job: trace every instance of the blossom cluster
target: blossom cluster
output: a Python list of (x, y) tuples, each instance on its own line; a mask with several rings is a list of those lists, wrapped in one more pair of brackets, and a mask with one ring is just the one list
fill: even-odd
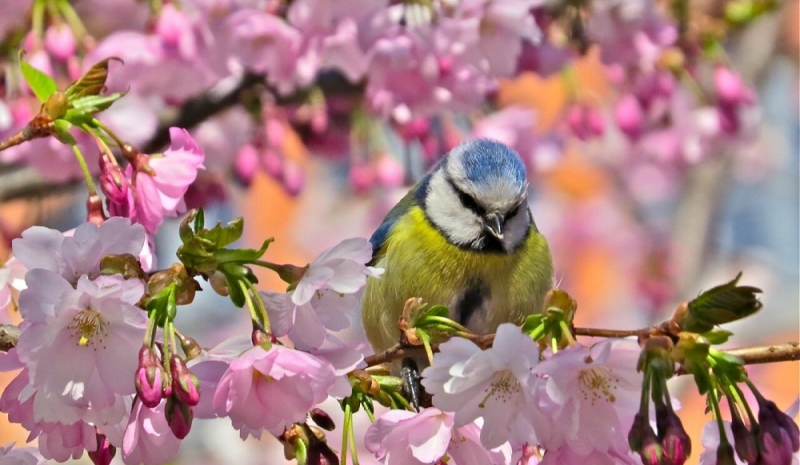
[[(139, 303), (156, 293), (152, 283), (146, 284), (137, 276), (108, 273), (106, 257), (139, 257), (146, 245), (146, 228), (125, 218), (112, 217), (98, 226), (88, 221), (66, 235), (44, 227), (32, 227), (14, 242), (15, 270), (22, 269), (24, 284), (18, 298), (21, 332), (17, 346), (1, 359), (3, 371), (20, 371), (0, 396), (0, 410), (31, 433), (27, 440), (38, 439), (40, 456), (62, 462), (87, 453), (96, 464), (108, 464), (119, 448), (126, 464), (160, 464), (176, 458), (181, 440), (188, 435), (194, 418), (228, 417), (243, 437), (267, 433), (280, 437), (288, 427), (305, 420), (310, 410), (331, 396), (343, 398), (352, 392), (346, 375), (364, 360), (361, 351), (338, 340), (330, 331), (348, 327), (367, 277), (380, 275), (381, 270), (365, 266), (372, 246), (364, 239), (351, 239), (327, 251), (307, 267), (290, 294), (269, 293), (265, 301), (286, 304), (269, 307), (277, 328), (308, 351), (302, 352), (271, 341), (264, 332), (256, 331), (252, 337), (235, 337), (210, 350), (183, 347), (185, 358), (174, 352), (167, 358), (168, 344), (148, 345), (156, 315), (146, 312)], [(303, 327), (319, 333), (320, 341), (292, 337)], [(2, 289), (10, 294), (12, 279)]]
[[(553, 353), (548, 350), (542, 362), (537, 344), (517, 326), (505, 324), (498, 327), (493, 348), (483, 350), (467, 339), (455, 338), (440, 346), (431, 366), (423, 371), (423, 385), (433, 397), (433, 407), (424, 410), (412, 418), (400, 418), (393, 411), (377, 421), (367, 432), (367, 447), (387, 464), (416, 463), (438, 463), (452, 459), (456, 464), (487, 463), (591, 463), (639, 463), (630, 450), (626, 438), (639, 407), (642, 376), (635, 368), (640, 349), (634, 340), (604, 341), (589, 347), (577, 345)], [(466, 446), (483, 455), (461, 455), (458, 451)], [(397, 447), (397, 442), (411, 446)], [(463, 428), (473, 433), (464, 435)]]

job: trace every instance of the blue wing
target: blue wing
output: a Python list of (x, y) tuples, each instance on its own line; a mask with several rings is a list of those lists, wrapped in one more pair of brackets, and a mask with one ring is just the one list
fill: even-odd
[(429, 174), (413, 187), (409, 191), (387, 214), (380, 225), (375, 231), (370, 238), (373, 250), (373, 256), (370, 265), (374, 265), (383, 255), (385, 252), (383, 248), (390, 234), (393, 227), (401, 217), (405, 215), (413, 206), (420, 205), (427, 190)]

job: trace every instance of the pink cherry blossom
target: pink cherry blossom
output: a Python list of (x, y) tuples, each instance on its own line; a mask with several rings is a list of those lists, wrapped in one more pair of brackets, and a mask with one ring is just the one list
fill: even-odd
[(639, 406), (642, 376), (635, 370), (640, 351), (635, 341), (620, 340), (616, 341), (606, 340), (591, 347), (573, 346), (560, 351), (537, 366), (533, 372), (547, 379), (536, 393), (540, 410), (549, 421), (546, 440), (540, 437), (541, 445), (552, 451), (567, 446), (576, 454), (585, 455), (612, 450), (628, 451), (626, 437)]
[(229, 32), (230, 50), (244, 67), (256, 72), (265, 73), (269, 82), (282, 94), (288, 94), (299, 85), (306, 85), (310, 83), (306, 74), (300, 83), (297, 73), (297, 65), (301, 50), (302, 37), (299, 31), (277, 16), (262, 11), (243, 9), (230, 15), (225, 21)]
[(230, 363), (242, 353), (253, 346), (250, 337), (244, 336), (234, 336), (222, 342), (218, 345), (208, 350), (204, 350), (196, 357), (189, 361), (188, 365), (192, 372), (197, 378), (200, 384), (201, 395), (199, 404), (194, 407), (194, 414), (196, 418), (217, 418), (213, 408), (213, 394), (216, 390), (220, 380), (227, 370)]
[(359, 304), (360, 298), (358, 294), (365, 284), (368, 277), (379, 277), (384, 270), (364, 265), (372, 258), (372, 247), (366, 239), (355, 238), (346, 240), (324, 252), (310, 263), (292, 292), (285, 294), (270, 292), (261, 293), (267, 307), (273, 332), (277, 337), (288, 335), (298, 348), (304, 350), (320, 348), (328, 331), (337, 331), (345, 329), (350, 326), (349, 316)]
[(135, 212), (133, 218), (140, 223), (151, 233), (155, 233), (165, 217), (178, 215), (184, 208), (183, 198), (190, 184), (196, 179), (198, 170), (203, 168), (204, 154), (186, 130), (174, 127), (170, 129), (171, 147), (162, 155), (141, 159), (147, 166), (137, 167), (134, 178), (132, 165), (128, 165), (127, 175), (133, 179)]
[(635, 66), (644, 69), (652, 69), (663, 49), (673, 44), (677, 38), (677, 28), (661, 14), (654, 0), (609, 0), (592, 3), (592, 13), (587, 25), (587, 35), (600, 46), (602, 61), (607, 64), (617, 63), (627, 66)]
[(274, 344), (269, 350), (257, 345), (246, 351), (231, 363), (219, 382), (213, 401), (213, 409), (217, 415), (230, 417), (234, 428), (241, 431), (243, 437), (249, 434), (258, 437), (263, 429), (275, 435), (281, 434), (285, 428), (296, 422), (304, 420), (309, 410), (327, 398), (329, 391), (335, 380), (334, 368), (325, 361), (311, 355)]
[(569, 447), (564, 447), (556, 450), (548, 450), (545, 454), (543, 459), (539, 464), (544, 465), (641, 465), (641, 461), (637, 458), (625, 452), (615, 450), (611, 450), (602, 452), (596, 451), (588, 455), (581, 455), (575, 452), (575, 450)]
[(21, 447), (15, 448), (14, 443), (10, 443), (0, 447), (0, 463), (10, 465), (44, 465), (46, 462), (36, 449), (28, 447)]
[(531, 371), (538, 363), (538, 348), (529, 336), (523, 333), (520, 328), (511, 324), (499, 325), (493, 348), (484, 351), (471, 341), (461, 338), (454, 338), (440, 346), (440, 351), (434, 357), (432, 366), (424, 369), (422, 384), (433, 397), (434, 406), (448, 412), (455, 412), (455, 426), (463, 426), (482, 416), (484, 422), (481, 432), (481, 443), (486, 447), (494, 449), (510, 439), (528, 440), (531, 429), (528, 412), (533, 408), (525, 388), (534, 376)]
[(380, 417), (367, 430), (365, 438), (365, 446), (384, 465), (414, 465), (447, 463), (457, 465), (504, 464), (508, 462), (511, 449), (508, 443), (496, 450), (487, 450), (479, 443), (480, 427), (474, 422), (458, 428), (454, 428), (454, 415), (431, 406), (417, 413), (401, 410), (391, 410)]
[(20, 294), (20, 311), (24, 319), (17, 349), (20, 359), (30, 373), (30, 383), (34, 397), (33, 410), (35, 420), (71, 424), (80, 420), (86, 420), (98, 424), (115, 424), (126, 414), (125, 397), (136, 391), (132, 380), (137, 364), (137, 352), (143, 338), (147, 320), (145, 313), (134, 305), (145, 291), (140, 280), (125, 280), (120, 275), (98, 277), (93, 281), (84, 275), (78, 280), (76, 289), (60, 275), (46, 269), (35, 269), (28, 272), (26, 279), (29, 287)]
[(181, 442), (174, 435), (167, 422), (164, 412), (166, 400), (162, 400), (160, 404), (153, 408), (146, 407), (140, 402), (135, 402), (128, 425), (125, 430), (122, 445), (122, 456), (125, 463), (130, 464), (159, 465), (172, 461), (176, 458)]
[(104, 256), (114, 254), (131, 254), (137, 257), (142, 251), (145, 239), (144, 230), (140, 225), (131, 224), (130, 219), (113, 217), (98, 226), (89, 222), (81, 224), (69, 235), (42, 226), (34, 226), (24, 231), (21, 238), (13, 239), (12, 250), (17, 260), (28, 269), (44, 269), (59, 275), (71, 283), (75, 284), (82, 275), (93, 277), (98, 274), (100, 261)]

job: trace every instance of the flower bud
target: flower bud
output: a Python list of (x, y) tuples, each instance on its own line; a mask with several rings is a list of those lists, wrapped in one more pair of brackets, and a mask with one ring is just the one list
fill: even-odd
[(326, 442), (313, 437), (309, 439), (306, 465), (339, 465), (339, 458)]
[(744, 100), (746, 92), (746, 88), (740, 76), (727, 67), (719, 66), (714, 69), (714, 86), (718, 99), (722, 102), (730, 104), (738, 104)]
[(383, 155), (378, 158), (375, 174), (377, 182), (386, 187), (400, 187), (403, 183), (405, 174), (403, 169), (399, 162), (395, 158), (390, 155)]
[(177, 355), (173, 354), (170, 359), (170, 365), (173, 384), (173, 391), (180, 401), (188, 406), (195, 406), (199, 403), (200, 399), (199, 383), (195, 375), (190, 372), (184, 360)]
[(103, 206), (102, 199), (96, 194), (91, 194), (87, 199), (86, 205), (87, 207), (87, 221), (99, 226), (107, 220)]
[(759, 422), (758, 443), (761, 454), (761, 462), (765, 465), (779, 465), (791, 463), (793, 452), (800, 450), (800, 432), (797, 425), (788, 415), (778, 409), (774, 402), (764, 399), (763, 396), (757, 395), (759, 407), (758, 422)]
[(759, 453), (757, 441), (755, 436), (745, 425), (740, 417), (734, 413), (731, 424), (731, 429), (733, 434), (735, 451), (741, 460), (751, 464), (757, 462), (759, 457)]
[(246, 186), (250, 185), (259, 167), (259, 155), (255, 147), (250, 144), (245, 144), (239, 151), (236, 158), (234, 166), (234, 171), (238, 179)]
[(111, 160), (110, 156), (102, 152), (99, 160), (101, 171), (99, 178), (101, 189), (105, 195), (109, 204), (122, 204), (127, 203), (129, 186), (128, 181), (121, 168)]
[(683, 465), (691, 454), (691, 440), (685, 430), (679, 417), (672, 410), (668, 410), (664, 418), (659, 425), (659, 433), (665, 461), (665, 464), (674, 465)]
[(329, 415), (323, 410), (319, 408), (313, 408), (309, 413), (312, 420), (321, 428), (328, 431), (332, 431), (335, 429), (335, 425), (333, 421)]
[(653, 431), (650, 428), (649, 433), (643, 439), (642, 445), (638, 452), (641, 458), (643, 465), (663, 465), (664, 461), (664, 452), (662, 447)]
[(634, 418), (633, 423), (628, 435), (628, 442), (632, 451), (638, 451), (642, 448), (646, 436), (651, 435), (655, 436), (647, 417), (644, 412), (637, 412)]
[(54, 59), (61, 61), (65, 61), (70, 57), (74, 56), (76, 48), (76, 42), (75, 37), (70, 28), (67, 24), (61, 23), (48, 27), (45, 33), (44, 44), (46, 49)]
[(717, 449), (717, 460), (716, 465), (736, 465), (736, 460), (735, 460), (733, 447), (726, 441), (720, 445)]
[(266, 148), (263, 154), (262, 161), (265, 170), (272, 178), (281, 179), (283, 175), (283, 159), (280, 154), (271, 148)]
[(359, 194), (368, 193), (374, 185), (375, 181), (373, 173), (370, 166), (364, 163), (356, 163), (350, 168), (349, 175), (349, 181), (354, 191)]
[(193, 413), (191, 408), (180, 401), (176, 396), (172, 396), (168, 400), (165, 407), (165, 417), (174, 435), (179, 439), (184, 439), (190, 431), (193, 419)]
[(116, 448), (112, 445), (110, 443), (105, 435), (100, 433), (96, 433), (97, 445), (97, 449), (93, 451), (88, 451), (88, 455), (89, 457), (95, 465), (109, 465), (113, 459), (116, 453)]
[(584, 104), (574, 104), (567, 110), (566, 119), (567, 124), (573, 134), (580, 140), (585, 141), (593, 137), (602, 135), (604, 131), (604, 122), (601, 113), (594, 107)]
[(297, 164), (288, 160), (286, 160), (283, 166), (282, 175), (282, 179), (284, 187), (289, 195), (296, 196), (302, 191), (305, 183), (305, 177), (303, 172)]
[(618, 127), (627, 136), (632, 139), (637, 139), (641, 133), (644, 121), (644, 116), (642, 108), (636, 98), (631, 94), (625, 94), (616, 104), (614, 116)]
[(153, 348), (147, 345), (143, 345), (139, 353), (139, 365), (135, 374), (135, 385), (138, 396), (143, 405), (149, 408), (154, 408), (160, 403), (165, 382), (165, 373), (157, 355)]

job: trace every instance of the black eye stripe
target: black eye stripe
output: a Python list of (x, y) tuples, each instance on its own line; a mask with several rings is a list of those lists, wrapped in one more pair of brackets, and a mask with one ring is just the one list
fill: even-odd
[(465, 192), (458, 188), (449, 176), (447, 176), (445, 178), (447, 182), (453, 189), (457, 194), (462, 205), (463, 206), (468, 209), (480, 216), (484, 216), (486, 213), (485, 209), (476, 202), (474, 198)]

